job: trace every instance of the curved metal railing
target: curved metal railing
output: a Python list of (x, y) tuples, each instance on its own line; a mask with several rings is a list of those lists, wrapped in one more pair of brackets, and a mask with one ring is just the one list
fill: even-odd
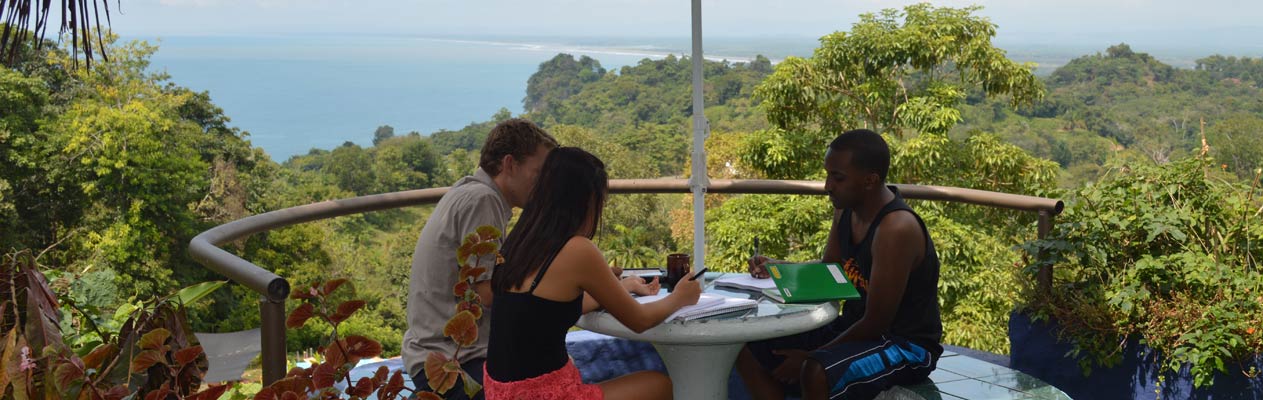
[[(285, 301), (290, 291), (290, 285), (284, 278), (224, 250), (218, 246), (264, 231), (327, 218), (374, 211), (435, 203), (448, 191), (446, 187), (396, 192), (320, 202), (255, 215), (221, 225), (201, 233), (191, 240), (189, 250), (192, 257), (199, 263), (260, 294), (263, 384), (269, 384), (284, 377), (286, 364), (285, 337)], [(961, 188), (896, 184), (904, 198), (965, 203), (1037, 213), (1039, 217), (1038, 234), (1042, 239), (1051, 227), (1052, 218), (1063, 210), (1064, 204), (1061, 200)], [(739, 180), (712, 180), (707, 191), (711, 193), (825, 195), (824, 183), (814, 181)], [(626, 179), (610, 181), (609, 190), (615, 194), (650, 193), (689, 193), (688, 181), (683, 179)], [(1043, 266), (1038, 273), (1038, 287), (1045, 292), (1051, 287), (1052, 266)]]

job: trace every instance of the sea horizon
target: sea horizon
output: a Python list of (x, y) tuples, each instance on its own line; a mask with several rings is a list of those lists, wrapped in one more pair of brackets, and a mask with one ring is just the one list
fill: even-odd
[[(175, 84), (210, 93), (213, 102), (232, 120), (231, 125), (250, 133), (249, 140), (279, 162), (314, 149), (331, 149), (348, 141), (367, 147), (377, 126), (390, 124), (399, 135), (415, 131), (425, 136), (441, 130), (457, 130), (471, 123), (487, 120), (502, 107), (520, 115), (527, 81), (540, 64), (561, 53), (594, 58), (609, 71), (643, 61), (690, 54), (688, 37), (609, 38), (605, 37), (518, 37), (462, 35), (334, 35), (259, 34), (255, 35), (177, 35), (126, 37), (122, 40), (146, 40), (160, 47), (151, 59), (150, 71), (168, 73)], [(809, 56), (817, 43), (814, 38), (791, 36), (705, 38), (706, 59), (714, 61), (747, 62), (762, 54), (775, 63), (789, 56)], [(1076, 57), (1103, 52), (1105, 47), (1092, 49), (1082, 44), (1016, 44), (997, 38), (996, 43), (1016, 61), (1038, 63), (1037, 74), (1045, 75)], [(1159, 60), (1180, 68), (1193, 68), (1196, 59), (1223, 52), (1196, 53), (1197, 49), (1175, 47), (1152, 50), (1133, 44), (1134, 51), (1150, 53)]]

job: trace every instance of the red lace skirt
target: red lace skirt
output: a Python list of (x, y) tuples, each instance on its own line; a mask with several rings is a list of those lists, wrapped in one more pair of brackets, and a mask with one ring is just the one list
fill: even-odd
[(486, 400), (600, 400), (604, 398), (603, 393), (598, 385), (586, 384), (582, 383), (579, 371), (571, 360), (566, 365), (557, 370), (535, 377), (523, 380), (511, 382), (497, 382), (484, 370), (484, 392)]

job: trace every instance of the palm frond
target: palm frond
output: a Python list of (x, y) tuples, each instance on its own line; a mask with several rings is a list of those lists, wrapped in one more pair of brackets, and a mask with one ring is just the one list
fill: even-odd
[[(44, 45), (46, 32), (49, 28), (49, 18), (55, 10), (60, 16), (58, 31), (59, 38), (68, 33), (75, 59), (81, 50), (88, 69), (96, 56), (108, 61), (105, 49), (101, 15), (104, 10), (104, 21), (107, 27), (111, 22), (111, 10), (107, 0), (60, 0), (58, 9), (53, 8), (53, 0), (0, 0), (0, 62), (7, 66), (15, 66), (22, 48), (30, 41), (32, 46), (37, 49)], [(116, 9), (121, 7), (121, 0), (116, 0)]]

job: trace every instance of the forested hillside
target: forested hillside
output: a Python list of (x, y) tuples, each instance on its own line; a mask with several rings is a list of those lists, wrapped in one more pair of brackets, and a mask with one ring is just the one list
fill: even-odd
[[(212, 102), (214, 93), (193, 92), (148, 69), (152, 44), (112, 43), (109, 57), (88, 70), (72, 67), (67, 50), (26, 51), (17, 66), (0, 69), (0, 242), (6, 252), (32, 248), (66, 294), (76, 322), (104, 319), (120, 306), (202, 281), (222, 279), (193, 262), (185, 249), (190, 238), (205, 229), (248, 215), (330, 199), (448, 185), (475, 169), (480, 143), (494, 123), (517, 115), (539, 122), (565, 145), (585, 147), (605, 159), (613, 178), (686, 177), (690, 151), (690, 59), (673, 56), (607, 71), (597, 59), (560, 54), (541, 64), (529, 81), (522, 102), (454, 131), (396, 133), (389, 125), (346, 133), (348, 138), (373, 135), (372, 147), (350, 143), (283, 160), (272, 160)], [(886, 133), (894, 151), (893, 182), (947, 185), (1070, 199), (1089, 186), (1141, 168), (1158, 168), (1196, 158), (1211, 164), (1214, 178), (1244, 193), (1258, 186), (1263, 150), (1263, 59), (1207, 54), (1194, 69), (1173, 68), (1124, 43), (1078, 58), (1041, 79), (991, 45), (995, 27), (968, 10), (911, 6), (906, 10), (867, 16), (849, 30), (825, 36), (815, 54), (773, 65), (763, 56), (750, 63), (705, 62), (707, 116), (711, 124), (708, 169), (712, 178), (817, 179), (825, 142), (841, 130), (868, 126)], [(292, 281), (295, 286), (332, 277), (349, 277), (368, 306), (343, 327), (382, 340), (388, 354), (397, 353), (405, 324), (403, 301), (413, 246), (430, 208), (416, 207), (314, 222), (256, 235), (227, 249)], [(1034, 238), (1032, 215), (967, 206), (918, 203), (943, 256), (942, 299), (948, 342), (996, 352), (1007, 353), (1006, 314), (1021, 299), (1028, 259), (1018, 247)], [(765, 254), (806, 260), (819, 254), (829, 222), (825, 199), (790, 196), (711, 196), (708, 200), (709, 253), (715, 270), (740, 270), (752, 236), (763, 237)], [(691, 248), (691, 213), (684, 195), (613, 196), (598, 241), (610, 261), (621, 266), (659, 266), (665, 253)], [(226, 332), (257, 327), (257, 295), (231, 284), (190, 310), (194, 330)], [(316, 346), (321, 327), (309, 326), (289, 336), (290, 350)], [(1131, 196), (1166, 195), (1163, 188), (1136, 186)], [(969, 35), (935, 36), (930, 28), (959, 29)], [(854, 110), (889, 110), (890, 115), (866, 114)], [(1241, 207), (1259, 207), (1252, 196)]]

